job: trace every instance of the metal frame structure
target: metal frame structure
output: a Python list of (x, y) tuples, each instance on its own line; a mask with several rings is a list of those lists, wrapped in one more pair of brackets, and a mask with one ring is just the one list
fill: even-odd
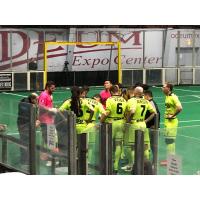
[(117, 45), (118, 53), (118, 82), (121, 83), (122, 83), (122, 74), (121, 57), (121, 46), (120, 42), (45, 42), (44, 45), (44, 77), (43, 79), (44, 87), (47, 81), (48, 61), (47, 62), (48, 57), (47, 52), (49, 44), (50, 45), (84, 45), (82, 44), (89, 45)]

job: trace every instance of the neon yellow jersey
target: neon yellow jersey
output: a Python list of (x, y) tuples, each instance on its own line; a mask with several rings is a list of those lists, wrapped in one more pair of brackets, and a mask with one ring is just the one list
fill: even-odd
[[(181, 106), (181, 103), (176, 95), (172, 93), (173, 94), (171, 94), (167, 96), (166, 95), (165, 102), (165, 117), (170, 114), (173, 115), (176, 111), (177, 106)], [(177, 116), (173, 117), (176, 118), (176, 117)]]
[(129, 105), (127, 109), (129, 111), (131, 111), (133, 108), (135, 111), (135, 112), (133, 116), (132, 115), (132, 120), (144, 121), (145, 119), (145, 117), (147, 110), (151, 113), (156, 112), (155, 110), (149, 101), (143, 98), (141, 98), (135, 97), (137, 98), (130, 99), (128, 103)]
[(126, 112), (127, 103), (125, 99), (121, 96), (114, 96), (113, 94), (113, 96), (107, 99), (106, 104), (106, 111), (109, 111), (110, 113), (108, 117), (109, 118), (124, 118), (125, 110)]
[[(93, 111), (94, 109), (94, 114), (92, 118), (93, 121), (98, 120), (99, 115), (103, 114), (104, 112), (105, 114), (105, 109), (104, 109), (102, 104), (94, 99), (90, 98), (86, 98), (83, 100), (86, 100), (91, 107), (92, 105)], [(84, 115), (85, 119), (88, 119), (90, 114), (90, 110), (88, 109)]]
[(128, 111), (132, 110), (134, 105), (135, 105), (136, 101), (136, 98), (135, 97), (131, 97), (127, 102), (127, 111)]
[[(92, 106), (90, 105), (86, 99), (82, 99), (81, 97), (80, 102), (81, 107), (79, 116), (76, 116), (78, 120), (77, 119), (77, 123), (79, 121), (88, 119), (89, 117), (88, 115), (88, 118), (87, 118), (83, 115), (86, 115), (87, 114), (87, 110), (94, 110)], [(71, 110), (71, 99), (66, 100), (64, 103), (63, 103), (59, 109), (60, 111)]]

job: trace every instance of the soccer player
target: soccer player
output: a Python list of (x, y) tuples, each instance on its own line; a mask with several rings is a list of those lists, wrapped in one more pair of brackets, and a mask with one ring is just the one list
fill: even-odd
[(108, 98), (106, 102), (106, 113), (101, 115), (101, 122), (105, 122), (112, 123), (112, 136), (115, 143), (114, 170), (115, 173), (117, 173), (119, 166), (119, 162), (121, 155), (122, 147), (123, 135), (123, 131), (125, 120), (124, 116), (126, 109), (127, 102), (126, 101), (120, 94), (119, 87), (113, 85), (110, 89), (112, 97)]
[(104, 83), (104, 87), (105, 89), (100, 92), (101, 99), (101, 103), (102, 103), (105, 110), (106, 107), (106, 100), (110, 97), (111, 97), (110, 89), (112, 85), (110, 81), (106, 80)]
[[(104, 109), (102, 104), (100, 102), (101, 98), (99, 94), (97, 94), (92, 97), (94, 98), (85, 98), (85, 99), (88, 103), (88, 104), (92, 106), (94, 110), (94, 114), (90, 123), (87, 124), (87, 127), (85, 131), (86, 132), (89, 134), (89, 142), (88, 159), (89, 161), (92, 165), (92, 161), (96, 160), (97, 156), (98, 156), (97, 152), (95, 155), (95, 148), (97, 149), (98, 146), (97, 139), (96, 135), (97, 136), (98, 124), (100, 117), (104, 112), (105, 114), (105, 109)], [(87, 120), (90, 114), (90, 110), (86, 110), (86, 114), (85, 112), (84, 117)], [(96, 159), (92, 159), (93, 158), (94, 158)]]
[[(130, 123), (128, 135), (128, 139), (126, 139), (126, 146), (128, 142), (129, 150), (129, 155), (128, 160), (129, 158), (129, 164), (124, 169), (128, 170), (126, 171), (132, 170), (132, 166), (134, 162), (134, 154), (135, 134), (135, 130), (143, 130), (144, 132), (144, 139), (145, 147), (144, 154), (146, 159), (148, 160), (149, 158), (149, 136), (147, 131), (146, 130), (146, 123), (150, 121), (155, 116), (156, 112), (152, 105), (151, 105), (149, 101), (143, 98), (143, 88), (139, 86), (138, 87), (130, 89), (129, 93), (130, 95), (130, 99), (128, 100), (127, 107), (128, 114), (127, 115), (127, 122)], [(146, 120), (145, 117), (147, 110), (151, 113), (149, 117)], [(130, 146), (132, 146), (131, 150)]]
[[(165, 142), (167, 146), (167, 154), (175, 154), (175, 141), (177, 133), (178, 121), (177, 115), (182, 111), (182, 107), (181, 103), (178, 98), (173, 92), (173, 85), (169, 83), (165, 83), (162, 88), (162, 90), (166, 97), (165, 98), (165, 108), (164, 125), (166, 130), (165, 131)], [(165, 160), (164, 160), (159, 163), (163, 166), (165, 166), (167, 165), (167, 161)]]
[[(80, 91), (79, 87), (75, 86), (73, 88), (72, 86), (71, 92), (72, 94), (71, 99), (66, 100), (60, 107), (59, 109), (60, 111), (69, 110), (73, 111), (76, 115), (76, 130), (77, 134), (85, 133), (84, 132), (87, 126), (87, 123), (91, 122), (91, 120), (93, 116), (94, 110), (92, 106), (88, 104), (87, 100), (83, 99), (85, 98), (80, 98)], [(90, 112), (89, 118), (85, 119), (84, 114), (85, 114), (88, 109)]]
[[(146, 125), (148, 129), (149, 133), (150, 141), (150, 145), (152, 153), (154, 154), (155, 138), (154, 139), (155, 129), (160, 127), (160, 112), (158, 107), (155, 101), (154, 101), (152, 92), (150, 90), (146, 90), (145, 92), (144, 90), (144, 98), (149, 101), (154, 108), (156, 110), (157, 114), (153, 119), (148, 122), (147, 123)], [(146, 113), (145, 119), (147, 119), (151, 114), (148, 110)], [(156, 117), (159, 119), (157, 119), (158, 124), (156, 124)], [(158, 127), (155, 126), (159, 125), (158, 126)]]

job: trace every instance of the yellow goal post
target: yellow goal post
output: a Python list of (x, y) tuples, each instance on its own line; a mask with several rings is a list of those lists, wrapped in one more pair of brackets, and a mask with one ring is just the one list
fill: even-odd
[(51, 45), (64, 45), (68, 46), (83, 45), (105, 45), (116, 46), (117, 48), (117, 60), (118, 78), (118, 82), (121, 83), (122, 83), (122, 72), (121, 55), (121, 44), (118, 40), (118, 42), (69, 42), (65, 41), (49, 42), (48, 41), (44, 43), (44, 76), (43, 78), (44, 88), (47, 81), (48, 63), (48, 53), (47, 55), (48, 47)]

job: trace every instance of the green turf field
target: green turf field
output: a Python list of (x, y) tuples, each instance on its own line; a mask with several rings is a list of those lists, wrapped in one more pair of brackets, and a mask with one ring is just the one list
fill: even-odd
[[(182, 157), (182, 162), (183, 166), (182, 170), (182, 174), (194, 174), (200, 170), (200, 160), (198, 154), (200, 150), (200, 86), (176, 86), (174, 89), (174, 93), (178, 96), (181, 102), (183, 107), (183, 111), (178, 115), (179, 121), (179, 126), (176, 147), (176, 153)], [(0, 123), (7, 124), (8, 126), (8, 134), (12, 135), (17, 137), (17, 133), (18, 133), (16, 124), (17, 114), (17, 109), (18, 103), (21, 99), (29, 94), (29, 92), (0, 92), (0, 108), (1, 112), (0, 117)], [(151, 87), (152, 93), (153, 91), (154, 99), (158, 104), (161, 114), (161, 132), (159, 142), (159, 160), (166, 157), (165, 146), (162, 134), (163, 128), (164, 103), (165, 97), (162, 92), (160, 87)], [(57, 108), (61, 105), (64, 100), (70, 97), (70, 93), (69, 89), (61, 90), (57, 89), (54, 93), (54, 104)], [(102, 88), (91, 88), (88, 96), (90, 97), (95, 94), (100, 92)], [(159, 174), (166, 174), (166, 168), (163, 167), (159, 167)], [(38, 94), (41, 92), (37, 92)]]

